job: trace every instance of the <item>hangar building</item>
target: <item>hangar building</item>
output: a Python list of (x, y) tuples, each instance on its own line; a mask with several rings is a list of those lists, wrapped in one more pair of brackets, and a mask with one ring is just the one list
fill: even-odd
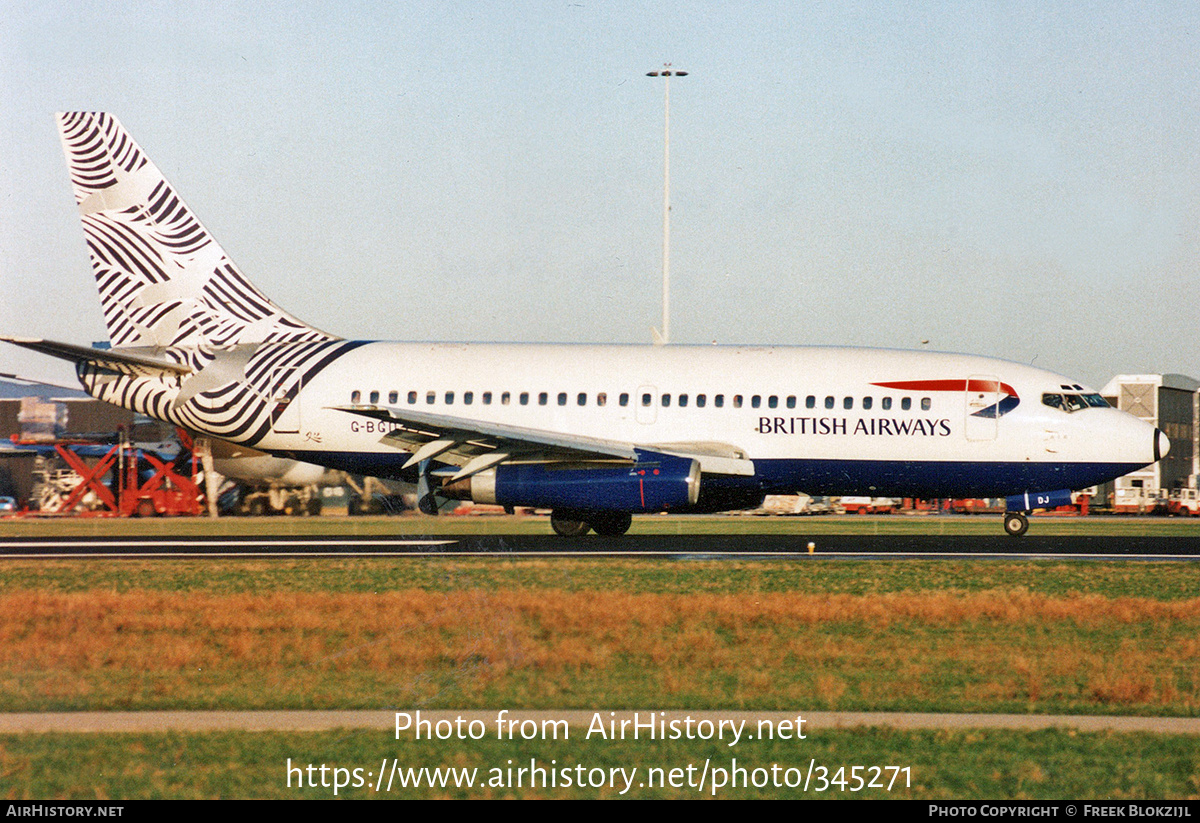
[(1112, 406), (1138, 417), (1160, 428), (1171, 439), (1170, 453), (1161, 461), (1136, 472), (1124, 476), (1101, 488), (1102, 499), (1111, 499), (1114, 507), (1123, 508), (1135, 507), (1139, 511), (1150, 511), (1161, 501), (1165, 501), (1173, 490), (1196, 489), (1200, 463), (1200, 382), (1180, 374), (1123, 374), (1115, 376), (1100, 392)]

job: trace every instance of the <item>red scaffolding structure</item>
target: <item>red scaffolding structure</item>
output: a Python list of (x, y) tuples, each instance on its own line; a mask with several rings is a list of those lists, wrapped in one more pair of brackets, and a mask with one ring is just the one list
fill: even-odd
[[(190, 475), (184, 475), (177, 470), (176, 461), (162, 460), (153, 452), (133, 446), (124, 436), (91, 466), (66, 443), (54, 443), (54, 451), (82, 479), (52, 514), (71, 514), (90, 491), (103, 506), (101, 510), (78, 512), (89, 516), (194, 516), (202, 513), (204, 504), (203, 492), (196, 481), (197, 461), (189, 438), (181, 432), (181, 443), (190, 455)], [(143, 482), (141, 469), (147, 466), (152, 473)], [(116, 482), (105, 482), (111, 474)]]

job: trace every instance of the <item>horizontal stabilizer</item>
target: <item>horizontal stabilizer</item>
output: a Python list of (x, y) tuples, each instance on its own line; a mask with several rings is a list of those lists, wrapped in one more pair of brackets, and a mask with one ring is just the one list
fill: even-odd
[(21, 338), (0, 336), (0, 340), (75, 363), (89, 363), (105, 368), (110, 368), (120, 371), (137, 370), (143, 373), (189, 374), (194, 370), (191, 366), (162, 358), (133, 353), (127, 350), (99, 349), (60, 342), (34, 338)]

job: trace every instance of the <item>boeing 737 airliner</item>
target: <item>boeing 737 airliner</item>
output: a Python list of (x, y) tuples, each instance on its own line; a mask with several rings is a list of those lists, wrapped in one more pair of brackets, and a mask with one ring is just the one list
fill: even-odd
[(114, 117), (105, 113), (63, 113), (57, 119), (110, 338), (108, 350), (22, 337), (3, 340), (73, 361), (83, 385), (92, 396), (198, 432), (277, 455), (363, 474), (417, 480), (425, 511), (436, 511), (435, 497), (552, 509), (552, 525), (559, 534), (622, 535), (639, 512), (708, 512), (754, 507), (771, 493), (932, 497), (1008, 497), (1007, 532), (1025, 533), (1027, 511), (1068, 503), (1071, 491), (1104, 482), (1161, 459), (1170, 446), (1163, 432), (1109, 406), (1095, 391), (1067, 377), (1011, 362), (957, 354), (845, 348), (397, 343), (348, 340), (315, 329), (279, 308), (246, 279)]

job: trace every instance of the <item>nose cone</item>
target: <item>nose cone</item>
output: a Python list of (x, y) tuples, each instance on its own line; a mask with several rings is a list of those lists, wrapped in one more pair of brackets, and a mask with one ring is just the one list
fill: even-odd
[(1156, 462), (1167, 456), (1170, 450), (1170, 440), (1161, 430), (1156, 428), (1154, 435), (1154, 460)]

